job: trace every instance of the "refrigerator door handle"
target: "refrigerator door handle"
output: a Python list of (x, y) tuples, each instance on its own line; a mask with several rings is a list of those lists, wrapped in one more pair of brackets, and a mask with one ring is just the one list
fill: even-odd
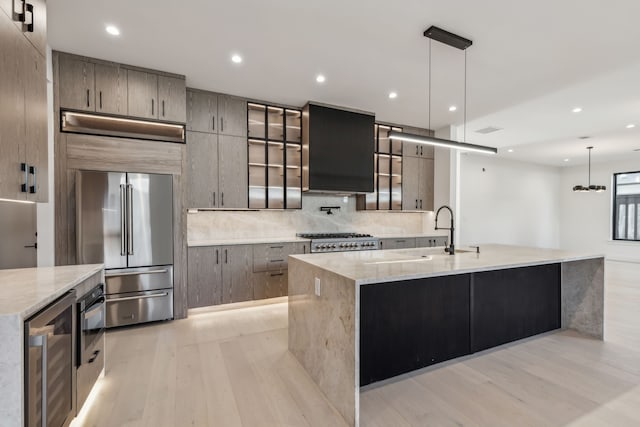
[(126, 201), (127, 209), (127, 220), (126, 218), (127, 226), (127, 255), (134, 255), (133, 227), (133, 210), (132, 206), (133, 198), (133, 187), (131, 184), (127, 184), (127, 203)]
[(121, 183), (120, 188), (120, 237), (121, 249), (120, 256), (127, 256), (126, 239), (126, 223), (127, 225), (126, 216), (126, 205), (127, 207), (125, 192), (125, 185)]

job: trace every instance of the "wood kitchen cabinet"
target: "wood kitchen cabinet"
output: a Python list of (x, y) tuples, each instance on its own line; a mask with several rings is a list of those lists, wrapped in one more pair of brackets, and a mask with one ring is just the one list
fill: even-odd
[(128, 70), (117, 64), (94, 64), (95, 80), (95, 111), (103, 113), (119, 115), (128, 115), (128, 101), (127, 97), (128, 89), (128, 78), (127, 80)]
[[(28, 200), (38, 202), (48, 201), (47, 166), (47, 108), (46, 85), (46, 59), (34, 46), (21, 29), (22, 25), (16, 25), (6, 13), (0, 11), (0, 89), (0, 174), (0, 197), (15, 200)], [(43, 9), (39, 12), (47, 14)]]
[(189, 171), (188, 207), (195, 208), (244, 208), (248, 207), (247, 166), (247, 153), (246, 142), (244, 138), (197, 132), (187, 132), (187, 160)]
[(187, 123), (187, 130), (233, 136), (243, 137), (247, 137), (247, 103), (244, 99), (232, 96), (213, 93), (196, 89), (189, 88), (187, 91), (186, 119)]
[(253, 299), (252, 276), (252, 245), (230, 245), (228, 246), (193, 247), (188, 249), (188, 307), (192, 308), (250, 300)]
[(416, 247), (436, 247), (447, 246), (448, 242), (448, 236), (428, 236), (426, 237), (416, 237)]
[(218, 98), (217, 94), (198, 90), (189, 89), (185, 92), (187, 93), (187, 104), (186, 108), (187, 112), (186, 122), (188, 131), (204, 132), (211, 133), (217, 133), (219, 126), (217, 123), (218, 117)]
[(169, 77), (160, 75), (158, 78), (158, 118), (163, 121), (179, 122), (183, 123), (186, 122), (186, 86), (184, 78)]
[(395, 249), (412, 248), (416, 248), (416, 238), (411, 237), (409, 238), (384, 238), (380, 239), (380, 245), (381, 249)]
[(402, 204), (403, 210), (419, 210), (432, 211), (434, 202), (434, 186), (433, 182), (434, 176), (434, 160), (429, 158), (424, 158), (409, 156), (403, 156), (403, 165), (402, 172), (403, 190)]
[[(0, 0), (0, 7), (13, 22), (14, 26), (21, 32), (22, 32), (31, 45), (39, 52), (41, 56), (46, 57), (47, 37), (47, 23), (46, 2), (43, 0), (30, 0), (26, 1), (18, 0)], [(25, 18), (24, 22), (18, 20), (18, 16), (16, 16), (21, 13), (25, 13)], [(31, 11), (22, 10), (28, 5)]]
[(60, 106), (63, 108), (86, 111), (95, 111), (95, 65), (85, 60), (79, 58), (61, 55), (59, 63), (60, 70), (59, 87), (59, 92)]
[(129, 115), (136, 117), (151, 119), (158, 119), (158, 75), (151, 73), (142, 71), (128, 70), (128, 80), (127, 85), (128, 89), (127, 100)]
[(447, 360), (465, 355), (470, 352), (470, 295), (469, 291), (470, 275), (466, 274), (367, 285), (360, 288), (360, 386), (365, 385)]
[(560, 328), (560, 302), (561, 298), (560, 277), (560, 264), (544, 265), (474, 273), (471, 289), (473, 311), (472, 315), (473, 331), (471, 342), (471, 351), (475, 352), (552, 330)]

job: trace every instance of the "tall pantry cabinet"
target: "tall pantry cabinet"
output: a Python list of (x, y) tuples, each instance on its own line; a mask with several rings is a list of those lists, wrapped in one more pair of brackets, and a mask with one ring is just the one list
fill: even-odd
[[(48, 168), (47, 147), (46, 43), (46, 6), (44, 1), (15, 2), (10, 0), (2, 0), (0, 7), (0, 198), (38, 202), (48, 202), (47, 185)], [(21, 9), (28, 6), (26, 11)]]

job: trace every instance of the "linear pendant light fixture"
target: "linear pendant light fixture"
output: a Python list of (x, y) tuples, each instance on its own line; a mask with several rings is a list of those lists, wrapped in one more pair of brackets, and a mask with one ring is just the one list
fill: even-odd
[(588, 192), (593, 191), (598, 192), (602, 192), (606, 190), (606, 186), (602, 185), (592, 185), (590, 180), (591, 170), (591, 150), (595, 147), (591, 146), (587, 147), (589, 151), (588, 170), (588, 186), (578, 185), (574, 186), (573, 189), (574, 192)]
[(460, 142), (456, 141), (428, 136), (409, 134), (396, 131), (391, 131), (388, 135), (390, 139), (430, 145), (462, 150), (494, 154), (497, 154), (497, 148), (466, 143), (466, 49), (472, 45), (472, 41), (437, 27), (431, 26), (422, 34), (426, 37), (430, 39), (429, 44), (429, 91), (428, 95), (429, 111), (429, 128), (431, 128), (431, 45), (431, 40), (435, 40), (442, 43), (465, 52), (464, 67), (465, 67), (464, 88), (464, 142)]

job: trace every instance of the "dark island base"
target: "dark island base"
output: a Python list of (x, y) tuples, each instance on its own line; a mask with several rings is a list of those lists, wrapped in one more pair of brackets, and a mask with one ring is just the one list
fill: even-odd
[(556, 329), (561, 328), (561, 272), (560, 263), (535, 266), (367, 285), (360, 288), (360, 386), (366, 385), (441, 362)]

